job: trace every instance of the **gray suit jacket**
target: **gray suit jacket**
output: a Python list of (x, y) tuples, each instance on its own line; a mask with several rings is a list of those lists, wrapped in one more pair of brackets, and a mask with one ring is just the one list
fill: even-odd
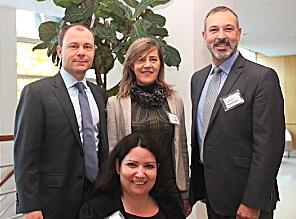
[[(205, 138), (204, 155), (204, 166), (199, 163), (199, 147), (197, 139), (196, 113), (199, 100), (204, 84), (212, 66), (208, 66), (194, 74), (191, 81), (192, 119), (192, 151), (190, 197), (191, 204), (193, 204), (198, 200), (205, 198), (205, 186), (207, 189), (207, 197), (211, 203), (214, 210), (221, 215), (235, 215), (240, 203), (247, 205), (254, 208), (269, 211), (273, 210), (278, 199), (278, 194), (276, 182), (277, 173), (280, 165), (284, 147), (284, 134), (285, 130), (284, 109), (284, 104), (277, 74), (274, 70), (251, 62), (239, 55), (232, 68), (226, 80), (216, 101)], [(224, 110), (219, 99), (238, 89), (244, 98), (245, 103), (234, 108), (228, 111)]]
[[(68, 218), (73, 219), (79, 210), (84, 181), (84, 156), (75, 113), (74, 109), (67, 90), (60, 74), (58, 74), (53, 77), (39, 80), (28, 85), (23, 89), (18, 107), (16, 112), (15, 129), (15, 145), (14, 150), (15, 176), (17, 192), (17, 213), (28, 212), (38, 210), (42, 210), (46, 219)], [(98, 154), (100, 164), (108, 155), (108, 145), (106, 127), (106, 113), (105, 109), (107, 98), (106, 91), (98, 86), (88, 83), (98, 106), (100, 117), (100, 136), (99, 150)]]

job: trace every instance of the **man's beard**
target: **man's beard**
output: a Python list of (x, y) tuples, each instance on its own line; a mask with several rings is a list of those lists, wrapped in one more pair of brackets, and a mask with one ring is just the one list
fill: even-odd
[[(233, 45), (228, 41), (224, 39), (220, 40), (216, 41), (218, 42), (213, 43), (213, 45), (209, 44), (207, 44), (207, 47), (210, 52), (214, 58), (220, 61), (224, 61), (231, 57), (236, 51), (237, 49), (238, 43), (236, 43)], [(214, 47), (219, 45), (221, 43), (227, 44), (228, 47), (229, 45), (230, 50), (227, 52), (224, 51), (226, 50), (219, 50), (219, 47), (217, 52), (214, 51)]]

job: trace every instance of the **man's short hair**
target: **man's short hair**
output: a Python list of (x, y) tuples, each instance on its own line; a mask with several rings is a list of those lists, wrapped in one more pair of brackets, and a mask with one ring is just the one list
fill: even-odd
[(214, 8), (209, 11), (204, 20), (204, 29), (206, 32), (206, 19), (212, 14), (218, 12), (224, 12), (228, 11), (232, 13), (237, 19), (237, 27), (239, 27), (239, 20), (237, 14), (231, 9), (225, 6), (218, 6)]
[(83, 31), (84, 29), (84, 28), (90, 31), (94, 37), (94, 34), (93, 30), (89, 27), (85, 25), (81, 24), (79, 24), (75, 23), (75, 24), (68, 25), (62, 28), (59, 34), (58, 39), (58, 45), (61, 46), (63, 45), (63, 40), (66, 33), (70, 28), (75, 27), (76, 27), (78, 31), (79, 30)]

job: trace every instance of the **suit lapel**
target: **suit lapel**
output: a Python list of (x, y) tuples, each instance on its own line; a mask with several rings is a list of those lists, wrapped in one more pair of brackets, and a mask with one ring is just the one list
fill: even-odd
[(61, 76), (60, 73), (53, 77), (54, 81), (53, 82), (53, 92), (56, 97), (61, 105), (68, 119), (76, 138), (81, 145), (81, 140), (79, 134), (79, 130), (77, 122), (76, 116), (72, 102), (69, 96), (68, 92)]
[(100, 115), (101, 118), (101, 115), (104, 116), (106, 112), (105, 113), (104, 101), (105, 99), (97, 89), (97, 87), (95, 86), (93, 86), (93, 84), (87, 81), (87, 83), (90, 88), (96, 102)]
[(131, 100), (130, 95), (129, 97), (119, 98), (118, 101), (119, 99), (120, 108), (118, 108), (122, 111), (119, 113), (123, 118), (123, 124), (125, 124), (125, 130), (128, 126), (127, 132), (128, 134), (132, 132), (131, 125), (132, 121), (131, 120), (131, 110), (132, 112), (131, 104)]
[(197, 72), (196, 78), (192, 83), (192, 89), (195, 89), (191, 91), (192, 98), (191, 96), (192, 100), (193, 111), (194, 115), (196, 115), (198, 104), (204, 85), (210, 71), (211, 67), (211, 65), (209, 65), (198, 73)]
[(105, 105), (106, 97), (102, 96), (102, 91), (101, 93), (99, 89), (96, 84), (95, 86), (94, 84), (87, 81), (88, 86), (89, 86), (94, 98), (98, 108), (100, 118), (99, 125), (101, 127), (98, 127), (100, 134), (100, 136), (99, 134), (101, 140), (100, 141), (101, 142), (102, 139), (101, 139), (102, 135), (105, 135), (106, 125), (105, 123), (106, 119), (106, 109)]
[(240, 53), (233, 65), (220, 92), (218, 96), (215, 104), (213, 110), (209, 123), (209, 127), (217, 114), (219, 110), (222, 105), (220, 99), (220, 98), (225, 96), (229, 93), (231, 89), (242, 72), (242, 70), (244, 59), (241, 55)]

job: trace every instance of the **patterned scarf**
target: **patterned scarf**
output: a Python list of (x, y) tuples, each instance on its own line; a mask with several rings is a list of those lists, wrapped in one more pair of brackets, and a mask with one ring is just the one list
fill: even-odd
[(145, 108), (149, 109), (152, 108), (158, 108), (162, 104), (165, 99), (167, 95), (167, 93), (165, 87), (157, 84), (154, 89), (152, 93), (149, 93), (142, 90), (139, 86), (135, 85), (131, 90), (131, 97), (132, 103), (136, 102)]

